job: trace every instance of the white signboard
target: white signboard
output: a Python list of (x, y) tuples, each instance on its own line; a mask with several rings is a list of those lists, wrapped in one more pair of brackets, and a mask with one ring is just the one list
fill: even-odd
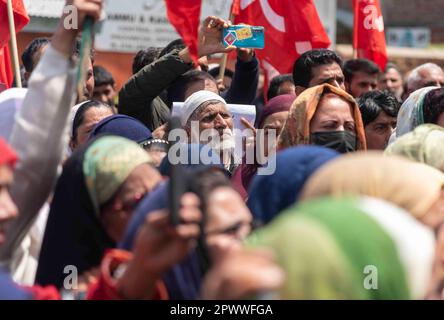
[[(101, 29), (95, 39), (95, 48), (100, 51), (126, 52), (133, 53), (151, 46), (154, 47), (164, 47), (170, 42), (180, 37), (168, 20), (166, 14), (165, 2), (162, 0), (133, 0), (129, 1), (117, 0), (106, 0), (104, 8), (107, 18), (103, 23)], [(231, 1), (211, 0), (203, 0), (201, 15), (202, 20), (207, 16), (214, 15), (227, 19), (229, 15)]]
[(389, 46), (403, 47), (426, 48), (430, 45), (431, 38), (430, 29), (418, 27), (410, 28), (401, 27), (397, 28), (393, 27), (387, 29), (387, 41)]
[[(151, 46), (154, 47), (163, 47), (173, 40), (180, 37), (168, 20), (166, 14), (165, 1), (161, 0), (133, 0), (129, 1), (119, 0), (106, 0), (104, 8), (107, 18), (103, 23), (101, 29), (96, 36), (95, 44), (95, 48), (100, 51), (124, 52), (133, 53)], [(318, 13), (326, 29), (332, 43), (334, 46), (336, 35), (336, 0), (315, 0)], [(203, 0), (202, 4), (201, 17), (202, 21), (205, 17), (212, 15), (228, 19), (232, 0)]]
[[(227, 104), (228, 108), (233, 118), (233, 128), (235, 129), (242, 130), (246, 129), (244, 125), (240, 121), (243, 116), (249, 122), (254, 125), (256, 117), (256, 109), (254, 105)], [(173, 102), (172, 116), (176, 116), (180, 117), (182, 115), (183, 103), (181, 102)]]

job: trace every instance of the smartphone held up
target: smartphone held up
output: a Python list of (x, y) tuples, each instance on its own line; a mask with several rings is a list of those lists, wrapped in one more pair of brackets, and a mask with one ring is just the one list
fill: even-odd
[(223, 29), (223, 34), (222, 34), (224, 46), (234, 46), (238, 48), (248, 48), (263, 49), (265, 44), (264, 37), (264, 27), (259, 26), (237, 25), (233, 25)]

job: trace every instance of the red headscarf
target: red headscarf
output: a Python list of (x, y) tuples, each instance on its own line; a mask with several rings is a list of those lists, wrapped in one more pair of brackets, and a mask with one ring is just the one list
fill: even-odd
[(18, 158), (17, 155), (10, 145), (8, 145), (4, 139), (0, 138), (0, 165), (9, 165), (13, 168)]

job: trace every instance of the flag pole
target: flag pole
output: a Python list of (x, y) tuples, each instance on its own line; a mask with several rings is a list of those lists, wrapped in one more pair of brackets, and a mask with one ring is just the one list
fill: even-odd
[(12, 0), (7, 0), (7, 6), (9, 25), (10, 35), (11, 37), (10, 42), (12, 54), (12, 60), (14, 68), (15, 78), (17, 87), (20, 88), (22, 87), (22, 84), (21, 80), (19, 63), (17, 46), (16, 33), (14, 21), (13, 9), (12, 4)]

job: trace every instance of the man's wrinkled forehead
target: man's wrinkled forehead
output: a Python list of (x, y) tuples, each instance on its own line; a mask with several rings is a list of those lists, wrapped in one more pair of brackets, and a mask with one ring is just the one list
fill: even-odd
[(444, 81), (444, 73), (442, 69), (434, 68), (424, 68), (418, 72), (421, 78), (421, 82), (424, 84), (435, 82), (436, 83), (443, 83)]
[(230, 113), (226, 105), (221, 102), (217, 101), (214, 102), (210, 101), (203, 104), (199, 107), (200, 110), (199, 115), (222, 112), (230, 114)]
[(313, 67), (311, 71), (311, 82), (314, 81), (319, 82), (317, 81), (333, 78), (340, 77), (344, 77), (341, 67), (335, 62), (333, 62), (329, 64), (320, 65)]

